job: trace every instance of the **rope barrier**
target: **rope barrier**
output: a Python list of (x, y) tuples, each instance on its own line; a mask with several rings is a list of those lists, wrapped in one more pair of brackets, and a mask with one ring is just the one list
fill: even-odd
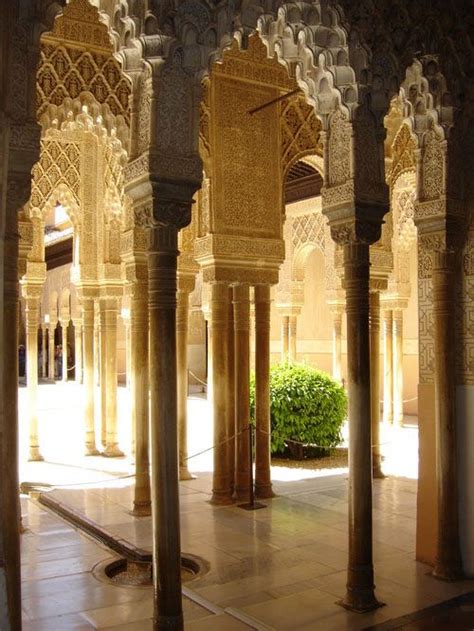
[(208, 383), (202, 380), (198, 377), (190, 370), (188, 368), (188, 373), (197, 381), (203, 385), (207, 387)]

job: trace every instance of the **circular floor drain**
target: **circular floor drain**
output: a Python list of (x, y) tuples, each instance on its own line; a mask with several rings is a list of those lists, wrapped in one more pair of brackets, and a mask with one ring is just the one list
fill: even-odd
[[(150, 562), (142, 563), (128, 560), (124, 558), (111, 560), (107, 559), (99, 563), (94, 567), (93, 572), (94, 576), (103, 582), (107, 582), (119, 586), (142, 587), (152, 587), (152, 566)], [(181, 578), (183, 583), (189, 582), (206, 572), (208, 568), (206, 563), (202, 560), (192, 555), (182, 556), (181, 571)]]

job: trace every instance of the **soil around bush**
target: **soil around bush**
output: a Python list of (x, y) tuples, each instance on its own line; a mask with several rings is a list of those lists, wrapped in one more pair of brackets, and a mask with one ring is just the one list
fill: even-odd
[(301, 468), (311, 470), (337, 468), (348, 468), (348, 448), (325, 448), (303, 445), (303, 458), (295, 457), (288, 447), (282, 454), (272, 456), (271, 461), (272, 465), (291, 468)]

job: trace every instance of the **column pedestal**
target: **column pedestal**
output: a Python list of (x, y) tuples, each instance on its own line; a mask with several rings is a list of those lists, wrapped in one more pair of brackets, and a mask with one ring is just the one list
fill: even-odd
[(84, 375), (84, 387), (85, 395), (84, 420), (86, 437), (85, 442), (85, 455), (90, 456), (99, 455), (96, 445), (95, 422), (95, 404), (94, 357), (94, 300), (83, 298), (82, 303), (83, 345)]
[(373, 478), (385, 478), (382, 469), (382, 458), (380, 442), (380, 294), (376, 291), (370, 292), (370, 379), (371, 403), (372, 454)]
[(270, 285), (257, 285), (255, 289), (255, 405), (256, 427), (255, 463), (255, 488), (256, 496), (260, 498), (269, 498), (274, 496), (271, 479), (271, 461), (270, 438), (271, 427), (270, 416)]
[(249, 498), (250, 482), (249, 460), (250, 456), (249, 443), (250, 403), (250, 347), (249, 343), (250, 315), (249, 288), (247, 284), (233, 285), (234, 325), (235, 381), (235, 390), (236, 445), (235, 488), (235, 495), (239, 500)]

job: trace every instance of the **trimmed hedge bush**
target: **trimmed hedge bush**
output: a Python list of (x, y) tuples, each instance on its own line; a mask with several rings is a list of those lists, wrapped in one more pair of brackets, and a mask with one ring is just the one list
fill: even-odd
[[(270, 372), (271, 426), (271, 453), (282, 453), (288, 440), (325, 447), (334, 447), (342, 442), (341, 429), (347, 413), (347, 396), (342, 386), (326, 373), (304, 365), (285, 363), (272, 366)], [(251, 418), (255, 420), (255, 375), (251, 376)]]

